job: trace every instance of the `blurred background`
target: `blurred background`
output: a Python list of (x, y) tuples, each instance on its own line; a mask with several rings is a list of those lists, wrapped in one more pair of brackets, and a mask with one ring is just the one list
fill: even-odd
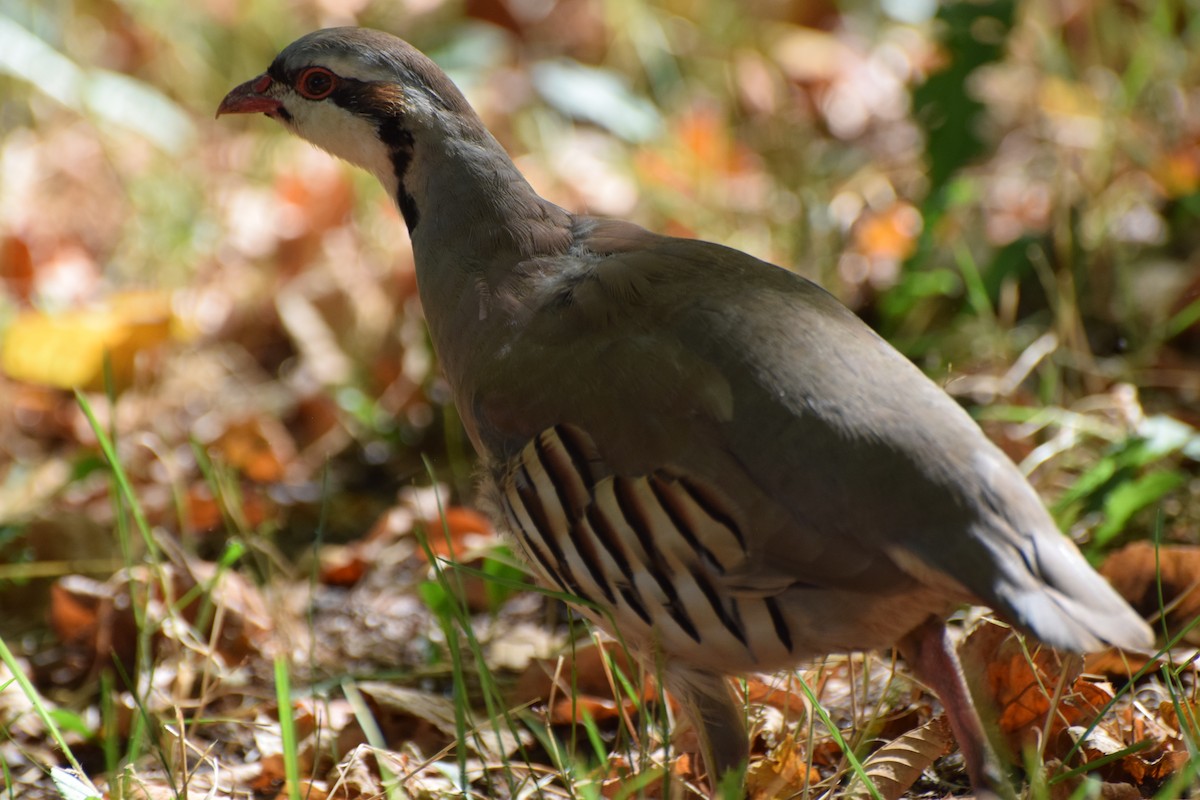
[[(0, 1), (0, 555), (0, 604), (13, 603), (11, 589), (67, 560), (111, 557), (113, 514), (107, 470), (71, 387), (85, 390), (151, 520), (205, 551), (218, 549), (232, 527), (305, 546), (323, 514), (325, 537), (360, 537), (405, 486), (430, 482), (430, 472), (469, 498), (471, 458), (427, 344), (404, 225), (375, 183), (259, 118), (213, 119), (224, 91), (259, 73), (292, 38), (324, 25), (367, 24), (406, 37), (448, 69), (541, 193), (570, 209), (635, 219), (649, 228), (726, 243), (809, 276), (829, 288), (977, 413), (1085, 543), (1145, 537), (1157, 516), (1166, 535), (1195, 539), (1200, 375), (1200, 24), (1192, 1), (838, 2), (831, 0), (470, 0), (195, 1)], [(0, 616), (4, 628), (38, 620), (29, 607)]]
[(472, 460), (426, 339), (404, 225), (379, 186), (260, 117), (213, 118), (226, 91), (264, 70), (279, 49), (310, 29), (347, 23), (376, 27), (404, 36), (447, 69), (538, 190), (566, 208), (632, 219), (654, 230), (724, 242), (824, 284), (961, 400), (1029, 475), (1089, 556), (1149, 535), (1195, 543), (1200, 507), (1200, 16), (1193, 0), (924, 1), (732, 0), (199, 0), (181, 5), (141, 0), (0, 0), (0, 633), (42, 641), (49, 581), (71, 572), (105, 575), (124, 562), (113, 533), (125, 517), (96, 434), (71, 389), (81, 389), (150, 523), (202, 557), (217, 557), (232, 536), (265, 538), (289, 555), (322, 541), (353, 541), (379, 523), (404, 488), (442, 482), (469, 504)]
[[(253, 0), (0, 0), (0, 631), (37, 687), (68, 714), (85, 764), (107, 774), (147, 761), (135, 710), (170, 727), (188, 716), (195, 749), (272, 782), (260, 737), (272, 655), (285, 651), (308, 677), (401, 667), (436, 699), (466, 696), (448, 655), (447, 598), (429, 578), (428, 555), (408, 534), (424, 519), (465, 546), (480, 533), (493, 555), (473, 564), (510, 582), (472, 588), (465, 601), (489, 666), (513, 676), (567, 641), (544, 604), (511, 592), (515, 574), (472, 504), (472, 456), (427, 341), (404, 224), (377, 184), (258, 116), (213, 118), (226, 91), (263, 71), (280, 48), (314, 28), (357, 23), (404, 36), (447, 69), (541, 194), (570, 209), (631, 219), (657, 231), (722, 242), (796, 271), (826, 286), (958, 398), (1032, 479), (1062, 526), (1093, 560), (1150, 537), (1183, 548), (1168, 559), (1146, 550), (1110, 575), (1147, 614), (1159, 608), (1160, 581), (1182, 594), (1166, 621), (1176, 631), (1200, 613), (1200, 480), (1200, 17), (1197, 0), (883, 0)], [(61, 756), (0, 672), (3, 785), (46, 784), (42, 768)], [(1155, 772), (1138, 761), (1136, 783), (1169, 775), (1194, 753), (1177, 741)], [(454, 516), (442, 525), (425, 487), (437, 483)], [(454, 724), (421, 752), (451, 752)], [(547, 695), (549, 685), (541, 681), (508, 706)], [(803, 780), (836, 779), (837, 747), (821, 773)], [(166, 774), (176, 749), (156, 738)], [(204, 727), (203, 713), (245, 724)]]

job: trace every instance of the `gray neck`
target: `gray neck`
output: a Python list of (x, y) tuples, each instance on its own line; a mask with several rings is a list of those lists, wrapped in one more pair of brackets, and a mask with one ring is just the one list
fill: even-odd
[(435, 345), (448, 375), (461, 386), (472, 357), (477, 354), (481, 337), (488, 337), (493, 326), (503, 326), (502, 310), (488, 302), (517, 265), (532, 258), (562, 254), (571, 245), (571, 215), (537, 195), (500, 145), (478, 119), (447, 115), (439, 118), (446, 130), (413, 132), (411, 157), (401, 177), (398, 201), (410, 227), (420, 293)]

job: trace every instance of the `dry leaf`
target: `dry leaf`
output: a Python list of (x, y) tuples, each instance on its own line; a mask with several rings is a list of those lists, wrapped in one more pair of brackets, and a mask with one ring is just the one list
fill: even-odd
[[(428, 519), (425, 524), (425, 531), (429, 547), (434, 556), (459, 560), (471, 553), (494, 543), (496, 536), (489, 520), (480, 513), (464, 507), (448, 507), (440, 518)], [(420, 557), (426, 557), (423, 547), (420, 552)]]
[[(639, 666), (629, 658), (620, 646), (606, 640), (601, 647), (594, 644), (581, 647), (556, 659), (539, 659), (532, 662), (519, 679), (514, 694), (514, 704), (549, 702), (547, 714), (551, 724), (569, 724), (582, 722), (585, 709), (596, 721), (619, 717), (623, 709), (625, 715), (636, 714), (636, 706), (622, 689), (613, 687), (615, 679), (607, 663), (608, 658), (628, 678), (636, 683), (641, 673)], [(653, 700), (657, 695), (656, 685), (651, 676), (644, 675), (641, 700)]]
[(885, 259), (891, 261), (900, 261), (912, 254), (922, 227), (922, 220), (919, 210), (907, 203), (897, 202), (881, 212), (867, 212), (855, 226), (852, 248), (870, 259)]
[[(608, 758), (606, 775), (601, 782), (601, 796), (605, 798), (630, 798), (629, 787), (631, 779), (637, 777), (639, 788), (635, 796), (640, 800), (663, 800), (669, 797), (679, 797), (680, 782), (691, 779), (693, 763), (684, 755), (674, 761), (671, 771), (671, 786), (675, 789), (672, 795), (667, 794), (667, 776), (663, 767), (653, 766), (642, 772), (630, 767), (626, 758), (618, 753)], [(644, 776), (648, 774), (654, 775), (648, 781)]]
[(272, 797), (278, 795), (284, 791), (286, 786), (286, 778), (284, 760), (282, 754), (273, 752), (264, 754), (259, 762), (261, 769), (257, 777), (247, 784), (258, 796)]
[(224, 462), (236, 468), (250, 480), (261, 483), (281, 482), (296, 456), (296, 447), (285, 427), (275, 418), (264, 415), (258, 415), (230, 423), (211, 446)]
[(34, 268), (29, 246), (25, 239), (15, 235), (0, 236), (0, 287), (5, 289), (22, 302), (28, 302), (32, 292), (34, 277)]
[(182, 596), (184, 586), (204, 585), (209, 589), (182, 609), (182, 613), (190, 624), (197, 624), (204, 609), (211, 608), (213, 612), (205, 629), (200, 632), (205, 642), (210, 643), (226, 664), (237, 667), (253, 657), (270, 656), (273, 644), (271, 637), (274, 627), (267, 600), (258, 586), (236, 571), (220, 570), (212, 563), (189, 557), (183, 565), (191, 581), (177, 580), (176, 597)]
[(821, 776), (815, 767), (809, 767), (806, 753), (795, 736), (788, 735), (764, 758), (752, 760), (746, 776), (746, 795), (753, 800), (772, 800), (779, 797), (800, 796), (805, 789), (821, 781)]
[[(192, 533), (199, 534), (224, 530), (225, 522), (222, 505), (213, 494), (209, 483), (205, 479), (189, 486), (185, 501), (185, 516), (186, 530)], [(231, 509), (237, 524), (249, 529), (258, 529), (274, 512), (274, 505), (261, 489), (252, 484), (243, 484), (235, 495), (241, 505)], [(227, 504), (234, 498), (225, 493), (221, 500)]]
[[(422, 527), (430, 551), (434, 557), (448, 560), (479, 570), (484, 566), (483, 559), (497, 544), (498, 538), (490, 522), (480, 513), (464, 507), (449, 507), (444, 510), (441, 517), (429, 519)], [(476, 575), (459, 572), (455, 579), (456, 592), (461, 592), (461, 598), (471, 612), (479, 613), (489, 610), (493, 604), (487, 580)], [(418, 560), (427, 561), (429, 555), (422, 546), (414, 552)]]
[(388, 793), (384, 788), (380, 775), (375, 750), (363, 744), (351, 751), (335, 769), (336, 778), (331, 791), (331, 796), (340, 800), (356, 800), (360, 798), (380, 798), (387, 797)]
[(111, 297), (104, 308), (73, 311), (51, 315), (31, 310), (20, 314), (8, 328), (0, 349), (0, 369), (15, 380), (67, 389), (77, 388), (100, 390), (105, 388), (107, 359), (114, 390), (121, 390), (132, 384), (137, 356), (166, 341), (172, 335), (169, 299), (166, 295), (130, 293)]
[[(1160, 612), (1160, 580), (1168, 630), (1173, 634), (1190, 624), (1200, 615), (1200, 545), (1159, 545), (1157, 552), (1154, 543), (1142, 541), (1130, 544), (1111, 553), (1099, 570), (1117, 590), (1143, 616), (1154, 619)], [(1190, 644), (1200, 644), (1200, 625), (1183, 638)]]
[(125, 588), (117, 589), (110, 585), (82, 575), (68, 575), (56, 581), (51, 587), (50, 625), (63, 643), (79, 650), (93, 667), (115, 661), (128, 674), (135, 674), (138, 639), (137, 623)]
[[(360, 691), (372, 701), (372, 706), (381, 729), (389, 741), (406, 742), (415, 741), (420, 752), (430, 756), (457, 739), (456, 699), (386, 683), (370, 682), (358, 684)], [(470, 732), (462, 744), (475, 753), (485, 758), (505, 760), (523, 744), (518, 735), (501, 724), (498, 731), (485, 719), (479, 728)]]
[(808, 712), (805, 697), (800, 690), (792, 691), (791, 682), (792, 677), (790, 673), (783, 686), (770, 685), (758, 677), (750, 676), (745, 681), (745, 697), (748, 702), (771, 706), (790, 715), (801, 717)]
[(1134, 762), (1145, 769), (1141, 779), (1154, 782), (1156, 784), (1166, 780), (1186, 767), (1191, 761), (1191, 756), (1182, 742), (1177, 740), (1178, 749), (1170, 750), (1150, 757), (1143, 753), (1136, 754), (1123, 758), (1123, 764), (1131, 775), (1137, 775), (1131, 767)]
[(362, 542), (357, 542), (350, 545), (327, 545), (321, 548), (319, 554), (319, 575), (321, 583), (325, 585), (348, 587), (355, 585), (365, 576), (371, 562), (364, 554), (366, 548)]
[[(885, 800), (897, 800), (940, 758), (953, 751), (955, 743), (947, 718), (943, 714), (914, 729), (876, 750), (863, 764), (866, 773)], [(847, 788), (844, 796), (858, 798), (870, 796), (866, 786), (855, 776)]]
[[(1028, 653), (1022, 645), (1022, 640), (1008, 628), (992, 623), (985, 623), (976, 627), (968, 636), (959, 651), (968, 676), (983, 676), (983, 684), (975, 690), (988, 700), (987, 706), (996, 714), (996, 725), (1004, 736), (1012, 753), (1022, 753), (1027, 746), (1036, 746), (1045, 729), (1053, 743), (1069, 725), (1089, 723), (1097, 717), (1101, 708), (1112, 698), (1111, 687), (1079, 678), (1083, 661), (1074, 657), (1064, 657), (1050, 648), (1030, 643)], [(1065, 687), (1057, 705), (1051, 707), (1052, 695), (1063, 680)], [(1047, 730), (1047, 719), (1052, 711), (1053, 715)]]
[(326, 800), (329, 796), (329, 791), (327, 782), (302, 779), (300, 782), (300, 789), (299, 796), (307, 800)]
[(166, 634), (181, 635), (177, 627), (162, 624), (175, 612), (164, 601), (163, 582), (168, 585), (172, 604), (203, 584), (208, 591), (192, 593), (192, 600), (177, 613), (189, 625), (199, 624), (203, 613), (206, 627), (197, 633), (199, 640), (213, 647), (212, 654), (220, 656), (226, 664), (239, 665), (252, 656), (262, 656), (272, 627), (266, 603), (257, 587), (235, 571), (218, 571), (215, 565), (186, 555), (177, 548), (170, 548), (173, 561), (154, 570), (140, 567), (118, 573), (116, 578), (105, 583), (80, 575), (65, 576), (51, 585), (51, 625), (62, 642), (82, 651), (91, 663), (97, 665), (116, 660), (128, 674), (135, 674), (139, 619), (132, 604), (141, 603), (146, 625), (159, 632), (149, 641), (155, 651)]
[(1153, 661), (1157, 665), (1163, 663), (1140, 653), (1129, 653), (1116, 648), (1110, 648), (1099, 652), (1087, 654), (1084, 658), (1083, 672), (1087, 674), (1113, 676), (1127, 679)]
[(1150, 168), (1149, 173), (1159, 184), (1166, 197), (1173, 199), (1181, 198), (1194, 193), (1200, 188), (1200, 147), (1195, 143), (1189, 143), (1171, 150), (1162, 152)]

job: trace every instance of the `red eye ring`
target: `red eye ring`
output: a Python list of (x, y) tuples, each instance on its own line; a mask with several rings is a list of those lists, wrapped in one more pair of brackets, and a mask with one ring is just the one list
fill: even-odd
[(296, 80), (295, 88), (304, 97), (311, 100), (321, 100), (329, 96), (337, 86), (337, 76), (329, 70), (323, 67), (309, 67), (302, 71)]

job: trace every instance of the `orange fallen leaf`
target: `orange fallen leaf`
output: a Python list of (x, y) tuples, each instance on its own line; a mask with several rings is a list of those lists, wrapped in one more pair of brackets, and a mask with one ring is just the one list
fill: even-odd
[[(557, 659), (542, 659), (533, 661), (518, 680), (514, 695), (516, 703), (550, 702), (546, 714), (553, 724), (582, 723), (585, 710), (594, 720), (601, 721), (635, 713), (636, 705), (622, 689), (614, 687), (614, 682), (619, 683), (610, 670), (609, 661), (635, 684), (641, 673), (639, 666), (628, 657), (620, 646), (606, 641), (602, 646), (591, 645), (577, 648), (573, 654), (567, 653)], [(657, 697), (657, 688), (652, 676), (644, 675), (641, 701), (650, 701)]]
[(367, 573), (369, 561), (364, 555), (363, 542), (345, 546), (328, 545), (322, 548), (319, 555), (320, 567), (320, 582), (325, 585), (348, 587), (357, 584)]
[(798, 691), (791, 691), (790, 686), (785, 688), (769, 685), (756, 677), (748, 677), (745, 682), (745, 697), (749, 702), (767, 705), (795, 715), (803, 715), (806, 711), (807, 707), (802, 693)]
[(296, 447), (290, 435), (279, 421), (269, 416), (260, 415), (235, 421), (226, 428), (212, 445), (213, 450), (220, 454), (224, 462), (237, 469), (250, 480), (260, 483), (278, 482), (283, 479), (288, 467), (296, 457)]
[[(1160, 704), (1158, 710), (1158, 722), (1167, 726), (1182, 734), (1185, 730), (1194, 730), (1197, 722), (1200, 718), (1200, 703), (1190, 702), (1185, 698), (1178, 698), (1173, 701), (1165, 701)], [(1184, 725), (1182, 725), (1178, 714), (1181, 709), (1184, 715)]]
[[(1173, 634), (1191, 624), (1200, 614), (1200, 545), (1160, 545), (1157, 552), (1154, 543), (1142, 541), (1130, 544), (1111, 553), (1099, 571), (1139, 613), (1148, 618), (1156, 618), (1160, 612), (1160, 584), (1162, 601), (1167, 613), (1166, 619), (1168, 630)], [(1189, 644), (1200, 644), (1200, 626), (1184, 637)]]
[[(429, 550), (419, 547), (414, 555), (418, 560), (427, 561), (431, 553), (434, 558), (450, 560), (478, 570), (483, 568), (485, 555), (497, 542), (496, 534), (487, 518), (475, 511), (462, 507), (450, 507), (445, 509), (440, 518), (428, 520), (422, 527)], [(457, 585), (461, 590), (461, 598), (472, 612), (481, 612), (490, 608), (493, 602), (487, 579), (462, 572), (457, 575)]]
[(32, 293), (35, 271), (29, 245), (24, 239), (16, 235), (6, 235), (0, 238), (0, 281), (5, 289), (21, 301), (28, 302)]
[(252, 789), (257, 796), (281, 796), (286, 785), (286, 776), (283, 755), (278, 753), (265, 754), (260, 760), (261, 770), (256, 778), (247, 784), (248, 788)]
[[(213, 494), (208, 482), (197, 482), (188, 488), (185, 503), (187, 530), (193, 533), (204, 533), (223, 530), (225, 522), (221, 504)], [(239, 522), (250, 528), (256, 528), (264, 523), (274, 512), (274, 505), (263, 492), (252, 484), (244, 483), (236, 494), (240, 507), (231, 510), (239, 517)], [(232, 498), (226, 494), (224, 501), (229, 502)]]
[(820, 782), (822, 778), (815, 766), (810, 767), (806, 751), (795, 737), (788, 735), (767, 755), (760, 759), (752, 759), (746, 778), (746, 795), (753, 800), (769, 800), (780, 797), (802, 796), (805, 789)]
[(1161, 154), (1150, 167), (1150, 175), (1158, 182), (1167, 198), (1175, 199), (1195, 193), (1200, 187), (1200, 146), (1196, 143), (1189, 143)]
[(115, 661), (130, 674), (134, 673), (139, 636), (137, 623), (126, 591), (89, 577), (78, 575), (66, 575), (51, 585), (50, 625), (61, 641), (82, 652), (92, 666), (106, 666)]
[[(480, 513), (465, 507), (448, 507), (444, 512), (441, 518), (428, 520), (424, 526), (429, 547), (435, 557), (451, 558), (456, 560), (462, 555), (479, 547), (495, 537), (495, 533), (489, 520)], [(418, 557), (427, 558), (423, 547)]]
[[(199, 636), (228, 664), (239, 665), (252, 655), (261, 655), (272, 623), (259, 588), (235, 571), (219, 571), (216, 566), (176, 551), (171, 554), (176, 560), (152, 570), (140, 567), (121, 571), (116, 578), (103, 582), (79, 575), (67, 575), (51, 586), (51, 626), (63, 642), (82, 651), (96, 666), (116, 661), (129, 674), (136, 674), (139, 621), (133, 605), (137, 601), (150, 619), (146, 624), (158, 632), (149, 641), (155, 653), (167, 630), (175, 629), (162, 624), (166, 617), (176, 613), (190, 625), (204, 624)], [(193, 598), (186, 606), (175, 608), (174, 603), (187, 595)], [(204, 592), (192, 591), (202, 585), (208, 590)], [(171, 606), (164, 602), (169, 593)]]
[[(614, 699), (584, 695), (564, 697), (547, 708), (546, 719), (551, 725), (564, 725), (574, 723), (581, 723), (588, 719), (602, 721), (615, 718), (620, 715), (620, 710)], [(632, 703), (627, 703), (627, 711), (632, 712), (634, 708)]]
[[(996, 713), (996, 723), (1013, 753), (1022, 753), (1026, 746), (1036, 744), (1044, 729), (1054, 742), (1068, 726), (1091, 723), (1114, 694), (1110, 686), (1080, 678), (1083, 661), (1075, 657), (1065, 657), (1050, 648), (1030, 643), (1027, 650), (1018, 636), (1009, 629), (995, 624), (982, 624), (970, 633), (960, 650), (968, 674), (983, 675), (982, 689)], [(1061, 683), (1064, 687), (1057, 703), (1052, 705), (1053, 694)]]
[[(632, 779), (637, 778), (639, 786), (636, 796), (648, 800), (661, 800), (667, 797), (666, 788), (666, 771), (662, 767), (652, 766), (642, 772), (630, 766), (628, 761), (623, 755), (615, 754), (607, 761), (605, 777), (601, 781), (601, 796), (605, 798), (623, 798), (629, 796), (629, 785)], [(671, 767), (672, 781), (677, 788), (680, 779), (687, 777), (690, 764), (683, 763), (684, 756), (675, 760)], [(656, 776), (648, 780), (643, 775), (648, 773)]]
[(897, 202), (883, 211), (865, 214), (854, 228), (852, 248), (870, 258), (879, 258), (898, 261), (906, 258), (913, 253), (922, 227), (922, 219), (918, 210), (907, 203)]
[(1180, 742), (1180, 749), (1164, 752), (1153, 758), (1138, 757), (1142, 754), (1136, 754), (1127, 757), (1125, 761), (1135, 760), (1146, 769), (1142, 779), (1157, 782), (1164, 781), (1186, 767), (1191, 761), (1191, 756)]

